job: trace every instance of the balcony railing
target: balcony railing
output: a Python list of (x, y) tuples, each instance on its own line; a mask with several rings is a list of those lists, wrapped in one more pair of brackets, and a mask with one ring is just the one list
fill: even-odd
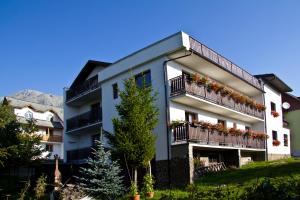
[(237, 147), (242, 148), (246, 148), (265, 149), (265, 140), (258, 139), (254, 139), (250, 137), (240, 136), (232, 136), (230, 135), (226, 136), (215, 131), (210, 131), (206, 129), (202, 129), (201, 127), (194, 127), (188, 124), (183, 124), (173, 128), (173, 144), (180, 142), (193, 142), (205, 145), (218, 146)]
[(67, 122), (67, 128), (66, 130), (67, 132), (75, 129), (91, 125), (101, 121), (102, 119), (102, 111), (100, 107), (98, 110), (90, 111), (87, 112), (72, 118), (68, 119)]
[(200, 55), (213, 62), (225, 70), (239, 77), (247, 82), (252, 85), (262, 90), (263, 88), (258, 79), (253, 76), (249, 73), (225, 58), (206, 46), (194, 39), (190, 37), (190, 45), (192, 50), (193, 50)]
[(66, 91), (66, 101), (69, 101), (76, 97), (81, 96), (91, 91), (100, 87), (100, 85), (98, 81), (98, 77), (97, 75), (87, 80), (81, 84), (73, 88)]
[(188, 80), (185, 76), (179, 76), (172, 79), (170, 79), (171, 93), (171, 97), (172, 97), (183, 94), (189, 94), (197, 97), (211, 102), (231, 109), (245, 114), (253, 116), (258, 118), (263, 119), (265, 113), (249, 106), (243, 105), (245, 104), (236, 103), (233, 99), (229, 98), (226, 96), (224, 97), (217, 93), (213, 91), (214, 90), (209, 91), (206, 86), (197, 84)]
[(62, 136), (60, 135), (43, 135), (42, 137), (42, 141), (55, 142), (62, 142)]
[(92, 151), (91, 147), (86, 147), (88, 148), (84, 148), (73, 150), (67, 151), (67, 160), (68, 162), (73, 161), (83, 160), (86, 159), (92, 155), (91, 153)]

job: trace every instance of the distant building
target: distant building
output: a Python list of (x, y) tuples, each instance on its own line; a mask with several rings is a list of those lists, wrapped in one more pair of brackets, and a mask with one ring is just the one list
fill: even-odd
[(39, 130), (34, 134), (39, 134), (42, 138), (41, 143), (47, 151), (43, 153), (42, 158), (49, 159), (54, 159), (54, 155), (57, 154), (63, 160), (63, 113), (62, 109), (57, 107), (44, 105), (25, 101), (11, 97), (5, 97), (3, 102), (11, 106), (14, 110), (14, 114), (16, 115), (17, 119), (20, 123), (27, 123), (27, 120), (34, 120)]
[(285, 122), (288, 126), (290, 128), (291, 134), (291, 152), (292, 156), (300, 157), (300, 98), (292, 95), (292, 94), (285, 93), (282, 97), (282, 100), (285, 105), (286, 109), (283, 109), (284, 113), (284, 118)]
[(291, 143), (290, 130), (284, 120), (282, 105), (282, 97), (285, 93), (293, 91), (285, 82), (283, 82), (280, 78), (274, 74), (264, 74), (255, 76), (262, 81), (265, 93), (264, 94), (264, 103), (266, 107), (265, 116), (266, 131), (270, 138), (267, 141), (267, 148), (268, 160), (273, 160), (290, 157), (291, 153)]

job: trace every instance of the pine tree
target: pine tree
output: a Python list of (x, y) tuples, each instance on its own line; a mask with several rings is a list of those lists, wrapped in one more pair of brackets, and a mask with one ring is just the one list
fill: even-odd
[(123, 188), (122, 179), (123, 177), (119, 175), (121, 171), (117, 162), (111, 160), (111, 155), (109, 151), (105, 152), (103, 145), (100, 141), (96, 141), (96, 149), (92, 149), (92, 156), (87, 159), (88, 167), (82, 168), (80, 170), (81, 177), (76, 177), (81, 187), (85, 190), (87, 194), (96, 199), (107, 200), (112, 200), (121, 195), (124, 190)]
[(107, 136), (114, 152), (125, 158), (126, 160), (133, 169), (134, 173), (133, 175), (135, 184), (137, 184), (137, 168), (148, 166), (150, 162), (154, 157), (155, 153), (155, 144), (156, 138), (153, 131), (158, 122), (158, 110), (154, 104), (156, 99), (157, 93), (153, 95), (153, 91), (151, 86), (138, 87), (135, 81), (134, 77), (127, 79), (124, 83), (125, 89), (120, 94), (121, 102), (116, 107), (119, 117), (113, 119), (114, 133), (108, 133)]

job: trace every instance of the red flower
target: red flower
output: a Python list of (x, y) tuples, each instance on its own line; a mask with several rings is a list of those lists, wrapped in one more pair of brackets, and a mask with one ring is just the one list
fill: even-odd
[(273, 116), (275, 118), (279, 116), (279, 113), (275, 111), (271, 111), (271, 113)]
[(280, 145), (280, 141), (278, 140), (273, 140), (273, 146), (279, 146)]

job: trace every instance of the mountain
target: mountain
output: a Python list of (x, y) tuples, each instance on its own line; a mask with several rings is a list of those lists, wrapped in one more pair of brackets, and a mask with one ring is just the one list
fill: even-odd
[(62, 96), (58, 96), (51, 94), (49, 94), (34, 90), (26, 89), (27, 90), (20, 91), (12, 95), (9, 95), (12, 97), (20, 100), (27, 101), (40, 104), (45, 105), (51, 106), (63, 108), (63, 98)]

